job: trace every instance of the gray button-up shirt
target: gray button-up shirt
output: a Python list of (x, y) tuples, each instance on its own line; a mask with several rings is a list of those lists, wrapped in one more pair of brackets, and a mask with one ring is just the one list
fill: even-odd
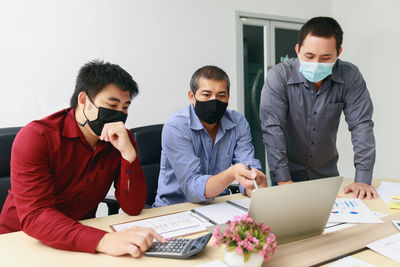
[(341, 114), (343, 110), (351, 137), (354, 151), (355, 181), (370, 184), (375, 160), (375, 143), (372, 118), (373, 110), (372, 102), (365, 82), (357, 67), (350, 63), (337, 59), (331, 75), (325, 79), (318, 91), (299, 71), (299, 60), (296, 58), (275, 66), (268, 72), (267, 79), (262, 90), (260, 106), (260, 116), (264, 142), (267, 152), (267, 157), (272, 179), (276, 182), (288, 180), (299, 181), (334, 176), (339, 174), (337, 169), (338, 153), (336, 146), (336, 139)]

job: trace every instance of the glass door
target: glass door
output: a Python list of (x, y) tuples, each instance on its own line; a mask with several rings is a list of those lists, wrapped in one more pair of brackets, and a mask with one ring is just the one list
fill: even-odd
[(239, 54), (240, 58), (238, 62), (241, 66), (238, 67), (239, 73), (239, 89), (242, 85), (243, 94), (238, 95), (244, 97), (244, 107), (242, 110), (249, 123), (251, 130), (253, 144), (255, 148), (255, 157), (260, 160), (264, 172), (269, 173), (265, 150), (262, 137), (261, 124), (259, 117), (259, 109), (261, 92), (267, 75), (267, 71), (274, 65), (287, 60), (291, 58), (296, 57), (295, 48), (297, 41), (297, 36), (302, 24), (264, 19), (240, 17), (239, 22), (239, 30), (238, 34), (241, 38), (238, 48), (242, 48)]

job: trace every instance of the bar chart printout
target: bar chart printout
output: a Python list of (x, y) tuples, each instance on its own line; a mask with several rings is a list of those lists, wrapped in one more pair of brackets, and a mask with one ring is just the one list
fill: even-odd
[(350, 223), (382, 223), (384, 222), (359, 199), (349, 198), (337, 198), (333, 206), (330, 216), (328, 220), (329, 223), (339, 223), (343, 222)]

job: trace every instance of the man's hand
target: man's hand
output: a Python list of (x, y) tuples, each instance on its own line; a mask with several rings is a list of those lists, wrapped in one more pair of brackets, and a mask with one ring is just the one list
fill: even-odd
[(278, 185), (289, 184), (294, 182), (291, 180), (287, 180), (289, 181), (284, 181), (278, 182)]
[(346, 194), (352, 192), (353, 192), (353, 198), (364, 199), (365, 196), (368, 200), (369, 200), (373, 198), (378, 198), (378, 195), (373, 186), (370, 185), (365, 183), (355, 182), (345, 187), (344, 188), (344, 193)]
[(116, 149), (120, 151), (122, 157), (130, 163), (131, 163), (135, 160), (137, 155), (135, 150), (131, 142), (125, 126), (123, 122), (115, 122), (111, 123), (108, 123), (104, 125), (102, 132), (99, 139), (111, 143)]
[(112, 232), (105, 234), (98, 244), (96, 248), (96, 252), (102, 252), (114, 256), (118, 256), (126, 254), (129, 254), (133, 257), (137, 258), (148, 249), (151, 247), (154, 238), (163, 243), (166, 242), (164, 238), (153, 230), (153, 229), (134, 226), (130, 228), (123, 230), (119, 232)]
[(239, 163), (232, 166), (231, 166), (233, 173), (235, 179), (244, 187), (245, 191), (248, 196), (251, 196), (253, 190), (255, 189), (254, 184), (252, 180), (255, 180), (257, 183), (259, 188), (265, 187), (267, 186), (266, 182), (266, 178), (265, 174), (260, 171), (259, 170), (254, 168), (250, 170), (244, 165)]

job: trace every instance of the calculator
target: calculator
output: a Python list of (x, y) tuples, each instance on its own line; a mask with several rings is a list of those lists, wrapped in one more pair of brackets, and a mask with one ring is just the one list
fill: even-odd
[(163, 244), (157, 241), (155, 241), (149, 249), (143, 254), (147, 256), (157, 257), (172, 258), (183, 259), (191, 257), (202, 251), (204, 249), (212, 235), (211, 233), (204, 235), (194, 239), (174, 238), (168, 241)]

